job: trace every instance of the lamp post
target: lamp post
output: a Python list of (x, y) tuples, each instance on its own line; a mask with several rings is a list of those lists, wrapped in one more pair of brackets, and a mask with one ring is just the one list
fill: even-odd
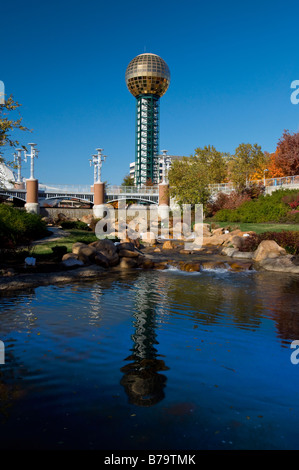
[(34, 143), (31, 143), (27, 144), (31, 147), (31, 151), (30, 154), (27, 154), (25, 150), (24, 153), (24, 161), (27, 162), (27, 158), (30, 157), (30, 178), (28, 179), (33, 180), (34, 178), (34, 158), (38, 158), (38, 150), (34, 147), (36, 147), (36, 144)]
[(93, 187), (94, 197), (93, 213), (95, 218), (99, 218), (103, 217), (103, 213), (105, 206), (105, 184), (101, 180), (101, 170), (103, 162), (105, 162), (107, 157), (106, 155), (102, 155), (103, 149), (101, 148), (97, 148), (97, 154), (93, 155), (89, 163), (94, 165), (94, 183)]
[(22, 156), (21, 158), (22, 149), (18, 148), (14, 154), (14, 163), (16, 164), (17, 170), (17, 184), (21, 184), (21, 168)]
[(159, 200), (158, 213), (162, 220), (163, 219), (167, 219), (169, 212), (170, 201), (169, 192), (169, 184), (167, 180), (166, 173), (167, 170), (168, 172), (170, 161), (169, 157), (167, 155), (167, 150), (162, 150), (162, 181), (159, 185)]
[(97, 148), (97, 182), (100, 183), (101, 183), (101, 173), (102, 163), (106, 161), (107, 156), (102, 154), (103, 149)]
[(38, 192), (38, 180), (34, 178), (34, 158), (38, 158), (38, 150), (34, 147), (36, 147), (36, 143), (29, 143), (28, 145), (32, 148), (29, 154), (26, 153), (26, 149), (24, 152), (24, 160), (26, 163), (29, 156), (30, 160), (30, 178), (26, 180), (26, 202), (25, 207), (28, 212), (39, 213)]
[(88, 161), (90, 162), (90, 166), (94, 165), (94, 183), (96, 183), (97, 179), (97, 155), (92, 155), (92, 158)]
[(266, 169), (264, 171), (264, 186), (266, 186), (266, 180), (265, 173), (270, 170)]

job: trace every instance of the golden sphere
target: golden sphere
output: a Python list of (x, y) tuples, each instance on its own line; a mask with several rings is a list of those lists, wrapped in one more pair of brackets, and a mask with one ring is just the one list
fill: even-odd
[(169, 67), (163, 59), (157, 55), (149, 53), (145, 53), (137, 56), (130, 62), (127, 68), (125, 77), (127, 86), (131, 94), (136, 97), (142, 94), (151, 94), (160, 97), (164, 95), (168, 88), (170, 83), (170, 74)]

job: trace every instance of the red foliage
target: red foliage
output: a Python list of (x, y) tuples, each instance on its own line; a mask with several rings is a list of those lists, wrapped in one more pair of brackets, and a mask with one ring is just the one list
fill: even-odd
[(266, 232), (259, 234), (252, 234), (243, 241), (242, 247), (239, 251), (255, 251), (261, 241), (266, 240), (274, 240), (280, 246), (286, 249), (286, 251), (290, 253), (295, 255), (299, 254), (299, 231), (283, 231), (279, 232)]
[(290, 134), (288, 130), (285, 130), (281, 138), (278, 143), (276, 155), (275, 159), (276, 165), (282, 169), (286, 175), (290, 176), (299, 174), (299, 133)]
[(245, 202), (251, 199), (250, 195), (243, 193), (239, 193), (234, 191), (229, 194), (222, 193), (218, 193), (216, 200), (208, 205), (207, 209), (211, 217), (217, 212), (222, 209), (235, 209)]

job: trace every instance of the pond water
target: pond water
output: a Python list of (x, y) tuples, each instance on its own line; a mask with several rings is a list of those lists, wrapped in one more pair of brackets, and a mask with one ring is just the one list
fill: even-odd
[(103, 449), (107, 450), (242, 449), (299, 449), (299, 366), (291, 362), (291, 342), (299, 339), (299, 311), (298, 306), (299, 276), (274, 273), (209, 271), (198, 273), (185, 273), (172, 269), (163, 271), (140, 271), (110, 275), (96, 282), (58, 286), (42, 287), (0, 298), (0, 339), (5, 343), (5, 364), (0, 366), (0, 449)]

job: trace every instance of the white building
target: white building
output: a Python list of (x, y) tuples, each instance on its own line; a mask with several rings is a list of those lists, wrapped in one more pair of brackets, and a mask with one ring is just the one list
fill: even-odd
[[(161, 182), (163, 178), (163, 160), (162, 156), (160, 156), (159, 165), (159, 178)], [(173, 160), (179, 160), (183, 158), (183, 156), (167, 155), (166, 155), (170, 162), (170, 167)], [(135, 176), (135, 162), (131, 162), (130, 165), (130, 177), (134, 178)]]

